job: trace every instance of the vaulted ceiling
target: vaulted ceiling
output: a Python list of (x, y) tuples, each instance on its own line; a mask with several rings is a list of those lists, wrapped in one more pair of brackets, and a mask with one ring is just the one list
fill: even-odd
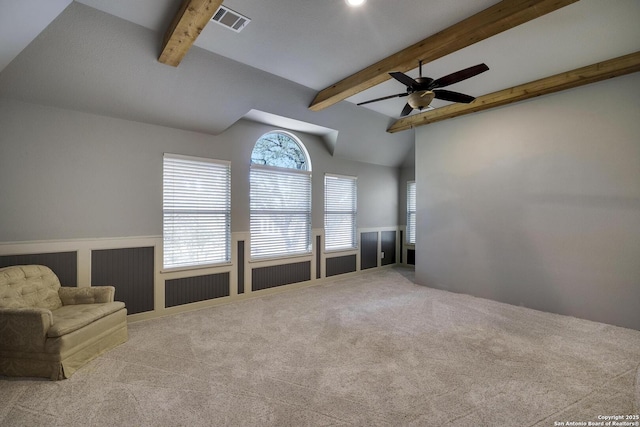
[[(385, 131), (395, 122), (407, 99), (398, 98), (358, 107), (354, 103), (404, 91), (404, 87), (395, 80), (384, 81), (317, 112), (307, 109), (321, 90), (499, 3), (494, 0), (405, 0), (401, 1), (369, 0), (362, 8), (349, 8), (343, 0), (304, 1), (280, 0), (273, 2), (250, 0), (224, 0), (224, 5), (252, 19), (239, 34), (214, 23), (207, 24), (177, 69), (158, 63), (164, 35), (182, 0), (25, 0), (0, 3), (0, 96), (209, 133), (220, 133), (242, 118), (273, 123), (284, 120), (291, 127), (322, 135), (333, 155), (379, 164), (400, 165), (413, 145), (413, 130), (391, 135)], [(498, 34), (483, 35), (476, 43), (459, 46), (425, 64), (424, 74), (436, 78), (484, 61), (490, 71), (451, 86), (451, 90), (481, 96), (639, 51), (640, 3), (636, 0), (581, 0), (574, 3), (549, 1), (541, 3), (572, 3)], [(515, 0), (500, 3), (506, 7), (542, 2)], [(436, 100), (431, 104), (438, 109), (450, 103)], [(399, 69), (416, 78), (415, 69)]]

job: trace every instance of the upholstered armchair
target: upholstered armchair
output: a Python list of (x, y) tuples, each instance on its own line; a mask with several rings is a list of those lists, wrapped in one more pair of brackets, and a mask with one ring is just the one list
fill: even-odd
[(6, 267), (0, 269), (0, 375), (13, 376), (43, 377), (56, 380), (70, 377), (77, 369), (96, 357), (127, 340), (127, 313), (124, 303), (114, 301), (115, 288), (111, 286), (85, 287), (61, 287), (58, 277), (48, 267), (36, 265)]

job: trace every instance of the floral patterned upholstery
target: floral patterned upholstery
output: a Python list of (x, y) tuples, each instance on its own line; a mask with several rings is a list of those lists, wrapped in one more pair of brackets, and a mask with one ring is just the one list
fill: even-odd
[(62, 287), (55, 273), (45, 266), (29, 265), (0, 268), (0, 375), (15, 376), (32, 376), (56, 379), (68, 378), (80, 367), (99, 355), (127, 340), (127, 313), (124, 303), (114, 301), (115, 288), (111, 286), (86, 287), (82, 288)]

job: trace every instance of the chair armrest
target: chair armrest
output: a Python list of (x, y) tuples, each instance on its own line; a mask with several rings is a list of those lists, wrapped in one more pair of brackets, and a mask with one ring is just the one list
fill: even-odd
[(85, 287), (81, 288), (71, 287), (60, 287), (58, 293), (63, 305), (88, 304), (114, 302), (115, 287), (111, 286), (93, 286), (91, 287)]
[(40, 351), (44, 348), (47, 333), (53, 322), (53, 317), (50, 309), (38, 308), (0, 308), (0, 350), (25, 351), (25, 352)]

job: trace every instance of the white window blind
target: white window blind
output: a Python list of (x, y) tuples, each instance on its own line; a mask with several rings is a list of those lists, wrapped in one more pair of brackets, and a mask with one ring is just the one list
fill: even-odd
[(168, 154), (164, 155), (163, 188), (163, 235), (164, 251), (163, 264), (165, 269), (230, 262), (231, 233), (230, 228), (231, 209), (230, 164), (226, 162)]
[(416, 182), (408, 182), (407, 187), (407, 226), (406, 230), (407, 236), (407, 242), (411, 244), (415, 244), (416, 238)]
[(331, 175), (327, 174), (325, 177), (325, 250), (334, 250), (356, 248), (357, 189), (357, 178)]
[(250, 215), (251, 257), (254, 259), (311, 253), (311, 173), (307, 171), (252, 165), (250, 173)]

